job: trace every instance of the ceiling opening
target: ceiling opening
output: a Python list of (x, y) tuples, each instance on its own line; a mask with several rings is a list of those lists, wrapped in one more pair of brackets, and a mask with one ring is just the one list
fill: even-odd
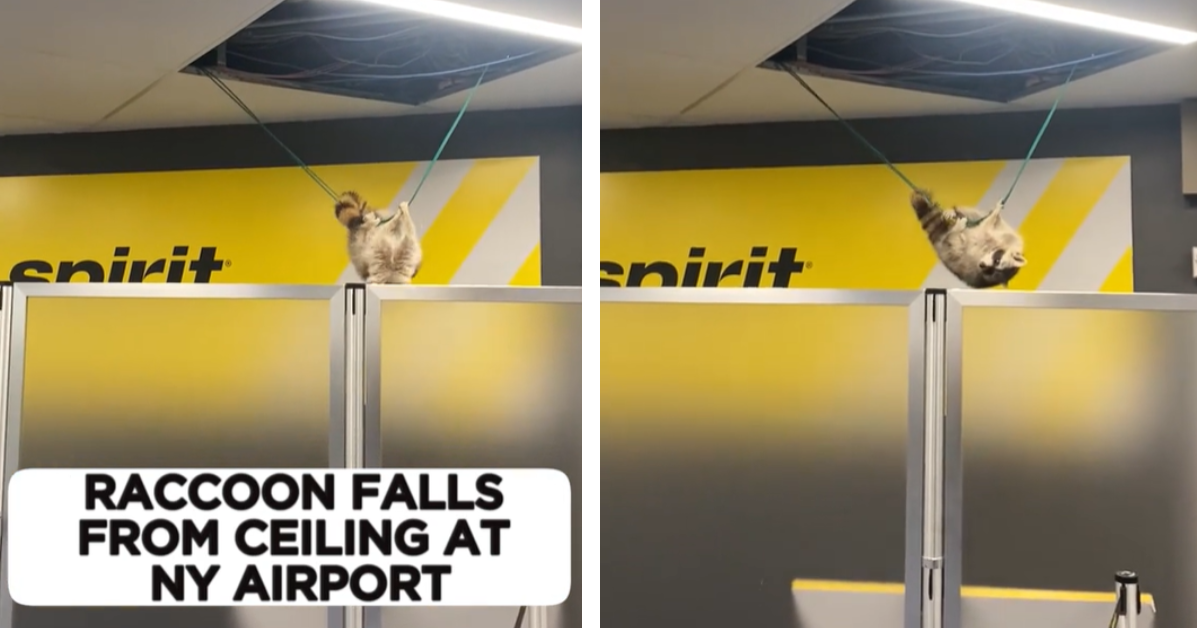
[(858, 0), (761, 64), (766, 69), (783, 70), (790, 66), (801, 73), (862, 83), (1005, 103), (1063, 84), (1074, 69), (1072, 81), (1166, 50), (1172, 46), (1107, 32), (943, 0)]
[(432, 16), (340, 0), (286, 0), (182, 71), (200, 74), (202, 68), (224, 79), (416, 106), (475, 86), (482, 73), (486, 83), (576, 52), (578, 47)]

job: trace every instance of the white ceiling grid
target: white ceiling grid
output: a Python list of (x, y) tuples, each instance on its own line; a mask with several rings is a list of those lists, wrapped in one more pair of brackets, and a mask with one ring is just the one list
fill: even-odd
[[(830, 118), (829, 114), (786, 73), (757, 69), (758, 64), (850, 4), (850, 0), (740, 0), (736, 3), (719, 0), (603, 0), (602, 7), (602, 125), (607, 128), (698, 125)], [(1173, 103), (1196, 96), (1196, 45), (1189, 45), (1073, 82), (1061, 106), (1067, 108)], [(1056, 95), (1052, 89), (1009, 104), (1001, 104), (813, 77), (810, 84), (843, 116), (852, 118), (974, 113), (1046, 109)], [(1061, 4), (1192, 30), (1196, 29), (1196, 0), (1054, 0)]]
[[(247, 123), (243, 113), (204, 78), (178, 74), (178, 70), (273, 7), (279, 0), (4, 0), (0, 28), (0, 134)], [(785, 74), (756, 69), (758, 63), (848, 5), (849, 0), (602, 0), (601, 94), (602, 124), (608, 128), (821, 119), (829, 115)], [(1196, 48), (1193, 44), (1073, 82), (1063, 103), (1064, 108), (1169, 103), (1196, 96)], [(1054, 99), (1050, 90), (1007, 105), (815, 78), (814, 87), (846, 117), (878, 117), (1043, 109)], [(463, 92), (417, 107), (233, 82), (230, 86), (267, 122), (455, 111), (467, 94)], [(471, 102), (472, 110), (508, 109), (581, 103), (581, 65), (578, 53), (483, 85)], [(1194, 30), (1197, 4), (1192, 0), (1055, 0), (1073, 6)], [(470, 5), (581, 27), (581, 0), (460, 0)]]
[[(204, 77), (182, 74), (178, 71), (274, 7), (278, 0), (4, 0), (0, 4), (0, 134), (120, 130), (124, 129), (249, 123), (244, 113)], [(398, 115), (456, 111), (466, 96), (464, 91), (418, 107), (229, 81), (229, 86), (266, 122)], [(581, 102), (582, 69), (578, 53), (482, 85), (471, 101), (472, 110), (513, 109), (576, 104)], [(467, 4), (577, 27), (583, 22), (580, 0), (465, 0)]]
[(22, 130), (70, 131), (90, 129), (120, 107), (155, 86), (160, 79), (175, 72), (274, 6), (278, 0), (103, 0), (4, 0), (0, 25), (0, 134)]

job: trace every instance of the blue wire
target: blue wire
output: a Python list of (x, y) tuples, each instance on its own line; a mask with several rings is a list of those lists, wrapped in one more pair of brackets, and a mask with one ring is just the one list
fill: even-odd
[(988, 72), (949, 72), (914, 70), (906, 70), (906, 72), (936, 76), (987, 77), (1021, 75), (1069, 67), (1075, 68), (1081, 63), (1105, 58), (1126, 52), (1122, 50), (1096, 55), (1083, 59), (1040, 67), (1020, 70)]
[[(987, 72), (961, 72), (922, 70), (917, 69), (893, 70), (897, 74), (918, 74), (934, 76), (987, 77), (1021, 75), (1075, 66), (1086, 61), (1099, 60), (1127, 52), (1127, 50), (1119, 50), (1095, 55), (1082, 59), (1045, 66), (1018, 70)], [(827, 51), (816, 48), (810, 48), (811, 51), (848, 61), (866, 64), (874, 64), (874, 62)], [(848, 74), (869, 74), (876, 75), (889, 70), (887, 67), (873, 70), (858, 71), (848, 70), (839, 70)]]
[[(399, 80), (418, 78), (443, 76), (457, 74), (483, 68), (484, 69), (500, 64), (525, 58), (543, 52), (542, 50), (535, 51), (505, 58), (500, 60), (459, 68), (453, 70), (405, 75), (375, 75), (332, 73), (325, 75), (330, 78), (343, 79)], [(261, 75), (269, 78), (271, 75)]]
[(435, 153), (432, 159), (427, 166), (412, 195), (409, 202), (410, 206), (413, 204), (425, 181), (431, 172), (434, 166), (440, 157), (450, 138), (461, 120), (476, 91), (483, 81), (488, 69), (484, 68), (475, 85), (467, 95), (465, 100), (452, 124)]

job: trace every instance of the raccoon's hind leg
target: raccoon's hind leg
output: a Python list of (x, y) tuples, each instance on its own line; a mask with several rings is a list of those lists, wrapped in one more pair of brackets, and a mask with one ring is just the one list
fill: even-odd
[(419, 269), (422, 259), (422, 252), (419, 241), (414, 237), (408, 237), (401, 246), (397, 254), (393, 260), (393, 267), (398, 275), (405, 277), (404, 283), (411, 283), (411, 281), (416, 275)]
[(420, 262), (420, 249), (401, 244), (397, 247), (381, 247), (372, 253), (369, 263), (369, 272), (367, 283), (382, 284), (410, 284), (414, 271), (414, 265)]
[(359, 261), (353, 262), (353, 266), (358, 276), (361, 280), (366, 281), (370, 275), (369, 267), (366, 263)]
[(948, 226), (953, 226), (965, 217), (957, 208), (943, 208), (935, 201), (929, 192), (922, 190), (914, 190), (910, 197), (910, 203), (922, 224), (932, 224), (926, 222), (928, 218), (933, 218), (935, 214), (937, 219), (943, 222)]

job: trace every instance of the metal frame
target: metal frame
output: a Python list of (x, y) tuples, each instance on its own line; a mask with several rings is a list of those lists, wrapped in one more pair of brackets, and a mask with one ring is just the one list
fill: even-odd
[[(804, 306), (825, 305), (892, 306), (908, 308), (908, 379), (906, 461), (905, 556), (904, 572), (906, 628), (921, 628), (923, 617), (936, 615), (930, 609), (940, 609), (941, 595), (931, 600), (924, 592), (941, 590), (940, 586), (927, 588), (930, 573), (940, 578), (940, 527), (941, 482), (937, 480), (940, 469), (940, 422), (934, 420), (942, 411), (926, 401), (932, 396), (930, 387), (941, 381), (941, 342), (931, 345), (944, 331), (945, 290), (901, 291), (798, 289), (727, 290), (704, 288), (608, 288), (600, 288), (601, 303), (733, 304), (784, 305)], [(925, 452), (924, 457), (911, 452)]]
[[(330, 412), (330, 466), (337, 467), (343, 462), (334, 443), (345, 443), (346, 430), (344, 409), (349, 401), (345, 385), (346, 327), (344, 289), (339, 286), (306, 286), (211, 284), (61, 284), (19, 283), (0, 286), (0, 363), (0, 419), (4, 420), (0, 428), (0, 463), (3, 469), (4, 488), (18, 467), (25, 353), (25, 335), (28, 300), (44, 298), (84, 299), (89, 298), (262, 300), (267, 299), (296, 300), (322, 300), (330, 302), (331, 349)], [(0, 584), (0, 626), (12, 626), (13, 603), (6, 584)], [(7, 583), (7, 546), (4, 542), (5, 528), (0, 531), (0, 583)], [(5, 502), (0, 498), (0, 522), (5, 521)], [(332, 622), (329, 628), (349, 628)]]
[[(333, 302), (331, 343), (335, 345), (331, 353), (331, 382), (335, 382), (345, 393), (331, 400), (330, 467), (355, 469), (364, 467), (364, 451), (363, 348), (365, 309), (365, 290), (361, 284), (349, 284), (341, 292), (342, 298)], [(363, 606), (328, 607), (327, 628), (360, 628), (364, 625)], [(339, 343), (342, 351), (336, 350)]]
[(914, 363), (910, 369), (910, 438), (907, 458), (909, 469), (907, 502), (909, 509), (907, 527), (905, 606), (905, 627), (941, 628), (945, 598), (944, 480), (945, 430), (944, 411), (946, 291), (938, 288), (924, 291), (920, 316), (910, 329), (910, 355)]
[[(1196, 311), (1196, 295), (980, 291), (715, 290), (698, 288), (601, 288), (601, 303), (637, 303), (904, 306), (908, 308), (908, 439), (905, 532), (905, 628), (961, 627), (962, 546), (962, 343), (964, 309), (985, 307), (1127, 311)], [(4, 488), (18, 466), (27, 308), (29, 298), (244, 299), (326, 300), (330, 302), (330, 381), (329, 466), (333, 468), (376, 468), (382, 465), (380, 317), (383, 301), (416, 301), (536, 303), (582, 303), (582, 290), (577, 287), (508, 288), (494, 287), (181, 285), (145, 284), (0, 284), (0, 462), (4, 483), (0, 485), (0, 524), (5, 520)], [(380, 607), (329, 608), (328, 628), (383, 628)], [(0, 588), (0, 625), (11, 626), (13, 604), (6, 585)], [(549, 609), (534, 606), (526, 616), (529, 628), (546, 628)], [(7, 555), (3, 532), (0, 528), (0, 580), (7, 581)]]
[[(402, 301), (425, 301), (491, 303), (582, 303), (582, 289), (578, 287), (540, 287), (518, 288), (495, 286), (420, 286), (368, 285), (365, 291), (365, 305), (364, 338), (365, 342), (363, 375), (365, 414), (363, 452), (364, 468), (378, 468), (382, 465), (381, 405), (381, 312), (383, 302)], [(548, 609), (544, 607), (530, 607), (524, 622), (530, 628), (548, 628)], [(383, 628), (382, 608), (376, 606), (363, 609), (363, 628)]]
[[(7, 417), (8, 377), (10, 362), (11, 322), (13, 295), (13, 285), (8, 282), (1, 282), (0, 287), (0, 473), (4, 468), (7, 431)], [(4, 539), (4, 534), (7, 529), (5, 513), (7, 480), (0, 484), (0, 557), (3, 557)], [(7, 592), (7, 586), (2, 588)], [(0, 568), (0, 574), (4, 569)]]
[(601, 287), (599, 300), (603, 303), (670, 303), (723, 304), (834, 305), (911, 305), (921, 293), (917, 291), (797, 289), (723, 289), (701, 288), (625, 288)]
[(1135, 293), (1127, 294), (950, 290), (948, 294), (945, 333), (945, 376), (944, 481), (945, 485), (944, 526), (945, 555), (944, 586), (945, 593), (943, 622), (950, 628), (961, 628), (962, 622), (961, 589), (962, 585), (963, 491), (962, 424), (962, 401), (963, 313), (967, 308), (1022, 308), (1121, 311), (1196, 311), (1196, 295)]
[[(537, 303), (581, 303), (581, 288), (548, 288), (371, 286), (370, 290), (359, 284), (338, 286), (105, 284), (4, 284), (0, 285), (0, 462), (4, 482), (0, 486), (0, 523), (4, 520), (3, 489), (17, 468), (20, 437), (27, 303), (30, 298), (243, 299), (326, 300), (330, 302), (330, 349), (329, 468), (358, 468), (381, 466), (379, 396), (367, 394), (378, 389), (380, 373), (379, 316), (382, 301), (441, 301)], [(327, 616), (328, 628), (381, 628), (381, 615), (379, 607), (330, 607)], [(14, 606), (5, 585), (0, 592), (0, 626), (11, 626)], [(549, 615), (547, 608), (533, 607), (527, 615), (526, 624), (531, 628), (546, 628)], [(0, 529), (0, 581), (7, 581), (7, 558)]]

